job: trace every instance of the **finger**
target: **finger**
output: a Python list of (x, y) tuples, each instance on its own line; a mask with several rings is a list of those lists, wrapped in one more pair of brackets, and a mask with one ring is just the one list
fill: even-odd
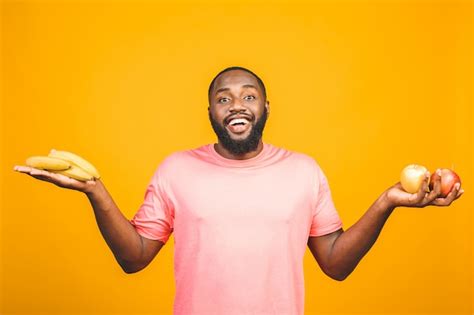
[(58, 179), (58, 175), (60, 175), (61, 174), (57, 174), (43, 170), (34, 168), (33, 167), (23, 166), (16, 166), (15, 165), (14, 170), (20, 172), (25, 173), (37, 179), (51, 182)]
[(425, 199), (427, 195), (429, 178), (430, 178), (430, 173), (426, 171), (424, 179), (420, 188), (417, 193), (412, 195), (409, 199), (412, 205), (421, 206), (425, 205), (424, 204)]
[(33, 170), (27, 174), (37, 179), (50, 182), (54, 182), (55, 180), (52, 173), (47, 172), (40, 170)]
[(15, 165), (14, 167), (14, 171), (26, 173), (29, 173), (30, 172), (32, 168), (27, 166)]
[(31, 168), (30, 174), (33, 175), (38, 175), (48, 177), (50, 177), (52, 173), (49, 172), (44, 170), (33, 168)]
[(445, 198), (438, 198), (433, 201), (433, 204), (439, 206), (449, 206), (458, 196), (458, 195), (460, 188), (460, 183), (456, 183), (453, 188), (448, 194)]
[(461, 197), (461, 196), (464, 192), (464, 190), (462, 189), (460, 189), (457, 194), (455, 198), (453, 199), (456, 200)]
[(29, 174), (30, 175), (37, 175), (46, 176), (51, 173), (40, 169), (39, 169), (27, 166), (15, 166), (14, 169), (16, 171)]
[(437, 192), (436, 193), (436, 196), (439, 196), (441, 193), (441, 170), (437, 168), (436, 173), (439, 176), (437, 176), (435, 181), (433, 183), (433, 191)]
[(450, 204), (452, 203), (458, 194), (458, 193), (460, 189), (460, 183), (456, 183), (447, 196), (446, 199), (449, 203)]
[[(458, 190), (457, 188), (457, 193), (453, 194), (455, 195), (453, 201), (459, 198), (464, 193), (464, 189), (461, 188), (461, 183), (457, 183), (459, 186)], [(455, 189), (454, 187), (453, 190)]]
[(446, 201), (445, 203), (445, 198), (437, 198), (431, 202), (430, 205), (439, 206), (447, 206)]
[(32, 168), (34, 167), (22, 166), (17, 166), (13, 169), (15, 170), (22, 173), (25, 173), (34, 177), (36, 176), (40, 176), (42, 177), (47, 176), (47, 172), (40, 169)]
[(441, 172), (439, 168), (436, 172), (437, 175), (439, 175), (433, 183), (432, 181), (433, 188), (426, 196), (425, 200), (423, 201), (427, 204), (431, 203), (434, 200), (438, 197), (440, 196), (441, 190)]

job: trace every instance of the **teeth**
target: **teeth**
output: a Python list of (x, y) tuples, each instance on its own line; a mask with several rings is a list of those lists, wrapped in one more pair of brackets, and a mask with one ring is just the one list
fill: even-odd
[(234, 125), (238, 123), (242, 123), (246, 124), (248, 121), (246, 119), (240, 118), (236, 118), (238, 119), (234, 119), (229, 122), (230, 125)]

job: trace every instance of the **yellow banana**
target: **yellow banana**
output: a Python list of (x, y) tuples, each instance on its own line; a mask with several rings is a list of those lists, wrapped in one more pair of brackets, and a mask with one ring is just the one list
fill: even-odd
[(79, 167), (72, 165), (69, 169), (60, 171), (52, 171), (52, 172), (64, 175), (69, 177), (80, 181), (84, 181), (93, 180), (94, 178), (95, 177)]
[(66, 170), (70, 168), (71, 164), (68, 162), (64, 160), (46, 156), (31, 156), (33, 157), (29, 157), (26, 161), (26, 165), (32, 167), (39, 169), (52, 170)]
[(91, 175), (95, 178), (100, 178), (100, 175), (96, 168), (89, 162), (83, 158), (73, 153), (66, 151), (61, 151), (53, 149), (52, 149), (49, 154), (48, 156), (64, 160), (70, 163), (71, 165), (76, 166), (80, 168)]

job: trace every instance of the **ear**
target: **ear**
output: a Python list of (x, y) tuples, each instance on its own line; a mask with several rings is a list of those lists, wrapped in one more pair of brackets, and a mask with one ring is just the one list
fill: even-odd
[(270, 104), (269, 100), (266, 100), (265, 105), (265, 106), (267, 110), (267, 115), (271, 114), (270, 113)]

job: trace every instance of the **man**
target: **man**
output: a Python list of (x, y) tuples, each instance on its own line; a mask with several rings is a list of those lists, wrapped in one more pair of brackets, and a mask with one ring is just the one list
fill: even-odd
[(144, 201), (132, 220), (125, 218), (100, 180), (81, 182), (60, 175), (25, 167), (14, 168), (36, 178), (54, 183), (59, 186), (84, 192), (91, 202), (100, 231), (121, 267), (127, 273), (134, 273), (146, 267), (174, 232), (176, 294), (174, 306), (174, 314), (304, 314), (304, 300), (303, 257), (307, 245), (324, 273), (336, 280), (343, 280), (351, 273), (376, 240), (385, 222), (396, 207), (447, 206), (462, 195), (462, 191), (457, 184), (446, 198), (440, 198), (440, 181), (436, 181), (432, 192), (426, 193), (429, 173), (418, 193), (410, 194), (403, 191), (399, 182), (383, 192), (356, 224), (345, 231), (333, 203), (326, 177), (317, 163), (309, 156), (275, 147), (262, 141), (262, 134), (270, 109), (263, 80), (249, 70), (238, 66), (222, 70), (213, 80), (209, 88), (209, 119), (218, 139), (217, 144), (208, 144), (195, 149), (175, 153), (166, 158), (156, 170), (147, 188)]

